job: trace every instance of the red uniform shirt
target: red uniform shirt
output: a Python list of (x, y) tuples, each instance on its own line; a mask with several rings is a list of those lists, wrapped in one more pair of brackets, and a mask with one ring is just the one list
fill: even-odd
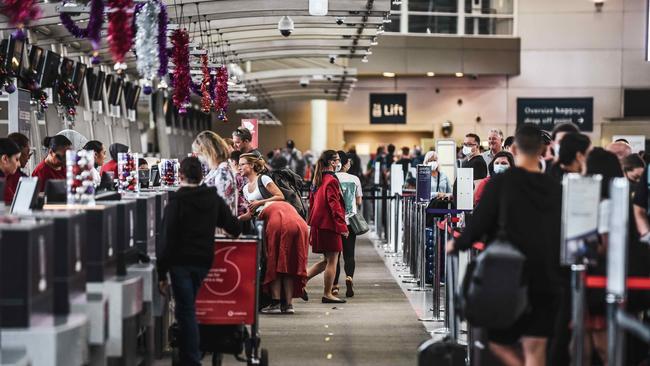
[(113, 175), (112, 179), (116, 179), (118, 176), (118, 166), (117, 161), (113, 160), (110, 160), (110, 161), (103, 165), (102, 166), (100, 172), (100, 176), (102, 176), (106, 173), (112, 173)]
[(20, 177), (27, 177), (20, 169), (17, 169), (15, 173), (6, 177), (5, 179), (5, 183), (4, 200), (6, 205), (10, 205), (12, 201), (15, 194)]
[(43, 160), (37, 165), (32, 174), (32, 177), (38, 177), (39, 179), (38, 183), (40, 192), (44, 191), (45, 185), (48, 180), (55, 179), (66, 179), (66, 171), (65, 167), (62, 167), (57, 171)]

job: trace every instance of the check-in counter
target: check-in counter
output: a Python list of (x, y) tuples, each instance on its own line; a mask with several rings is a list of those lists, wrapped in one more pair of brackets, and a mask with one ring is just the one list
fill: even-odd
[(141, 193), (139, 194), (124, 194), (122, 198), (124, 200), (131, 200), (136, 202), (137, 212), (137, 220), (138, 224), (136, 230), (136, 246), (140, 252), (149, 255), (155, 255), (156, 221), (156, 198), (154, 194), (148, 193)]

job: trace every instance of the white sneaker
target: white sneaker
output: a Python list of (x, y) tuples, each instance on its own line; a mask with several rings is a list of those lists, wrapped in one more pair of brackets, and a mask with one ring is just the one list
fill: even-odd
[(286, 305), (282, 310), (283, 313), (288, 314), (295, 314), (295, 311), (293, 305)]

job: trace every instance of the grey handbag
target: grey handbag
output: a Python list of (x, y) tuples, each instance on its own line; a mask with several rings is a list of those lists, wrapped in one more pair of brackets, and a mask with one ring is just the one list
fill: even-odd
[(355, 235), (361, 235), (366, 233), (369, 231), (369, 227), (362, 214), (360, 213), (356, 213), (356, 214), (350, 217), (349, 220), (349, 225), (352, 231)]

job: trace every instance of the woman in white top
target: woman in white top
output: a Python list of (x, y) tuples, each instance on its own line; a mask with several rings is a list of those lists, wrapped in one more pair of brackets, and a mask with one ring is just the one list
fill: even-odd
[(216, 188), (218, 194), (226, 203), (230, 208), (233, 215), (237, 215), (237, 208), (238, 194), (236, 178), (228, 163), (229, 152), (229, 148), (225, 141), (218, 135), (211, 131), (202, 131), (195, 139), (192, 146), (194, 152), (201, 162), (208, 165), (210, 170), (201, 183)]
[(430, 198), (433, 199), (435, 198), (442, 199), (450, 198), (452, 194), (452, 189), (451, 184), (448, 178), (439, 168), (437, 153), (434, 151), (430, 151), (426, 153), (424, 160), (424, 164), (431, 166), (431, 194)]
[[(269, 176), (262, 174), (266, 171), (264, 159), (255, 154), (241, 154), (239, 161), (239, 174), (247, 178), (248, 183), (243, 188), (243, 192), (244, 196), (249, 203), (249, 209), (247, 213), (240, 216), (240, 220), (250, 220), (254, 214), (258, 212), (262, 206), (268, 202), (279, 201), (283, 201), (285, 196)], [(259, 186), (260, 182), (264, 186), (261, 190)]]

